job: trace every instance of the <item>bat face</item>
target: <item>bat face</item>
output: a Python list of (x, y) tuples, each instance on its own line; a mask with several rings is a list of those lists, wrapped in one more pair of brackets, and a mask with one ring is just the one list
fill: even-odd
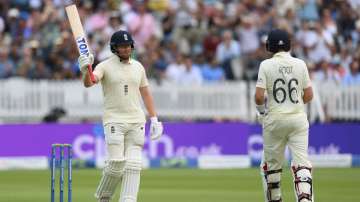
[(86, 36), (83, 29), (80, 19), (78, 11), (75, 4), (73, 4), (65, 7), (66, 13), (67, 13), (70, 24), (73, 34), (75, 40), (77, 45), (78, 50), (80, 55), (89, 55), (90, 51), (89, 52), (89, 47), (86, 38)]
[[(74, 5), (74, 1), (70, 0), (64, 0), (66, 13), (67, 14), (71, 29), (72, 29), (73, 35), (77, 45), (78, 50), (80, 55), (87, 55), (87, 57), (90, 53), (89, 48), (89, 46), (86, 40), (86, 36), (85, 34), (81, 23), (79, 14), (75, 4)], [(97, 81), (92, 73), (92, 69), (91, 64), (87, 66), (91, 81), (94, 83)]]

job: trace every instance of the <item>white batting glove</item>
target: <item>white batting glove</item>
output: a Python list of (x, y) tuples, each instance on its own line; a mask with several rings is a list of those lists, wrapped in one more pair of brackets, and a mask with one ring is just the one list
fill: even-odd
[(258, 111), (256, 115), (256, 116), (259, 123), (262, 124), (263, 124), (264, 119), (267, 114), (260, 114)]
[(88, 69), (88, 65), (92, 65), (94, 62), (94, 55), (92, 54), (87, 55), (83, 54), (85, 55), (80, 55), (78, 59), (80, 70), (83, 74), (87, 73)]
[(152, 140), (156, 140), (160, 138), (162, 135), (163, 131), (163, 127), (162, 123), (158, 121), (157, 117), (151, 117), (150, 120), (151, 120), (150, 127), (150, 136)]
[(265, 104), (261, 105), (256, 105), (257, 113), (257, 120), (260, 121), (258, 122), (262, 124), (265, 116), (267, 115), (268, 111), (265, 106)]

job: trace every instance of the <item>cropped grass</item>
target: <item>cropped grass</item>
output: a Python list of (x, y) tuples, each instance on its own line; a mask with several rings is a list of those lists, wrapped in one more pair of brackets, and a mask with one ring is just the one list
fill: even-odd
[[(244, 201), (249, 202), (264, 202), (261, 180), (258, 169), (252, 168), (250, 169), (210, 170), (190, 169), (154, 169), (144, 170), (142, 173), (141, 183), (138, 202), (240, 202)], [(0, 202), (50, 202), (50, 171), (30, 171), (16, 170), (14, 171), (0, 171)], [(360, 201), (360, 168), (319, 168), (314, 170), (314, 189), (316, 202), (351, 202)], [(93, 195), (101, 175), (101, 170), (95, 169), (77, 169), (73, 171), (73, 202), (96, 202)], [(284, 202), (295, 202), (293, 190), (292, 177), (289, 169), (284, 169), (281, 184)], [(58, 196), (59, 182), (57, 177), (56, 186), (56, 201), (59, 201)], [(118, 188), (112, 202), (117, 202), (119, 198), (119, 190)]]

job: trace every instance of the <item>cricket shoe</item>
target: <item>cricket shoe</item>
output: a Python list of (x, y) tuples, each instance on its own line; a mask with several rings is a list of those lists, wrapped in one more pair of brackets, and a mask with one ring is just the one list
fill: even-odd
[(99, 199), (99, 202), (110, 202), (110, 198), (109, 197), (106, 197)]

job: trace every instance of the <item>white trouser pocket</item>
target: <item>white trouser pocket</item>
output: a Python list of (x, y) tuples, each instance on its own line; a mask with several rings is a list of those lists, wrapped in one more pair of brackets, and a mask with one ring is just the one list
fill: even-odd
[(105, 125), (105, 140), (108, 145), (118, 145), (123, 143), (124, 142), (125, 126), (121, 124), (117, 123), (112, 123)]

